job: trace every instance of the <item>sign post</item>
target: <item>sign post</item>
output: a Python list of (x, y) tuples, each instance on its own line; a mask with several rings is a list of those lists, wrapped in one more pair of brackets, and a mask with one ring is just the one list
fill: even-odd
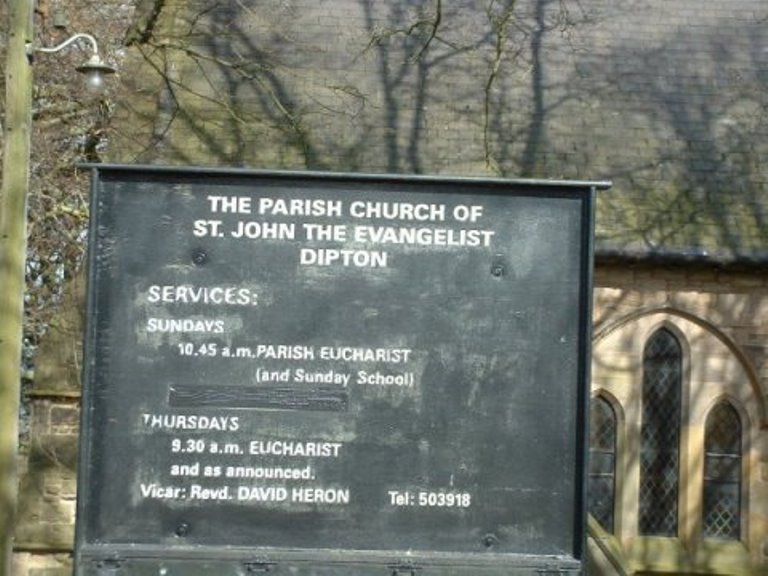
[(593, 202), (601, 183), (452, 179), (112, 166), (94, 166), (89, 298), (76, 549), (76, 574), (243, 574), (267, 570), (289, 574), (540, 574), (542, 570), (580, 573), (584, 555), (585, 421), (588, 398)]

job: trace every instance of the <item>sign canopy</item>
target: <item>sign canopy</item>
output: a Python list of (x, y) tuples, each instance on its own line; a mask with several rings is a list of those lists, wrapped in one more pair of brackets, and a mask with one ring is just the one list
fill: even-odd
[(535, 574), (544, 569), (579, 572), (584, 554), (584, 446), (591, 287), (592, 204), (597, 183), (452, 179), (113, 166), (94, 166), (90, 241), (90, 278), (76, 554), (76, 574), (239, 574), (268, 570), (288, 574)]

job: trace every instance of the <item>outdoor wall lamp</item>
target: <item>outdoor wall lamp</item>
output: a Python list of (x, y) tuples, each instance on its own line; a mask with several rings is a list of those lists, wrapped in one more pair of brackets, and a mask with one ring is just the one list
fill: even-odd
[(28, 57), (31, 59), (36, 52), (51, 53), (58, 52), (80, 39), (86, 40), (91, 46), (92, 54), (88, 61), (76, 68), (77, 71), (86, 75), (86, 86), (90, 92), (99, 92), (103, 89), (105, 81), (105, 76), (116, 72), (116, 69), (104, 63), (99, 54), (97, 42), (92, 35), (84, 33), (78, 33), (59, 44), (53, 47), (34, 46), (32, 43), (28, 43), (26, 47)]

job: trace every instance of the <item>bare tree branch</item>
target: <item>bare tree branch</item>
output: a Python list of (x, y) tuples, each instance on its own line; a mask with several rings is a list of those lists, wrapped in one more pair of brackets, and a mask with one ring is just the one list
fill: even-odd
[(133, 22), (127, 31), (124, 40), (125, 46), (131, 46), (135, 44), (143, 44), (149, 41), (152, 35), (153, 29), (166, 1), (164, 0), (138, 0), (135, 10), (135, 14)]

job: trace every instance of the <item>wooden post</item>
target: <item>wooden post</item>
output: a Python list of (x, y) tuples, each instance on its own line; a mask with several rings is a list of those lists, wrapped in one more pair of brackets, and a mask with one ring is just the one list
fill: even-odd
[(32, 94), (32, 69), (25, 47), (32, 39), (33, 0), (9, 0), (8, 40), (5, 71), (6, 88), (2, 186), (0, 193), (0, 576), (11, 576), (11, 570), (18, 483), (17, 465), (18, 449), (18, 421), (20, 393), (26, 248), (26, 208), (29, 179)]

